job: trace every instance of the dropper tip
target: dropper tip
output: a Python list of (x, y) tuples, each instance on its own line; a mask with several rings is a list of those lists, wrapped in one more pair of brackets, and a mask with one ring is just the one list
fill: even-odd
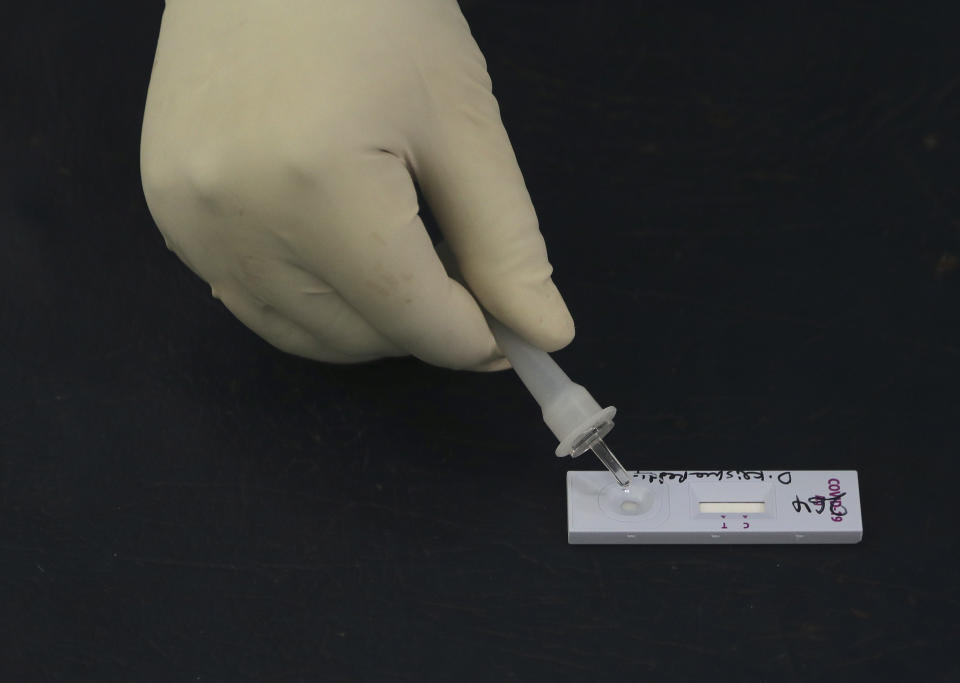
[(622, 488), (628, 488), (632, 482), (632, 478), (601, 437), (595, 441), (590, 447), (593, 452), (604, 465), (611, 473)]

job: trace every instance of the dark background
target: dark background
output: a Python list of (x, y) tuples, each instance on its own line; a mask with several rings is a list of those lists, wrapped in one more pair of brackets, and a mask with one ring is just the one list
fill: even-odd
[(162, 6), (41, 0), (4, 9), (0, 108), (0, 679), (13, 681), (626, 680), (959, 680), (955, 503), (960, 445), (960, 135), (960, 75), (954, 14), (917, 5), (765, 3), (738, 5), (533, 0), (487, 3), (469, 13), (547, 238), (560, 286), (578, 323), (578, 338), (556, 358), (571, 375), (621, 411), (611, 443), (630, 468), (856, 468), (860, 473), (866, 536), (856, 546), (572, 547), (565, 542), (564, 471), (597, 464), (553, 458), (553, 439), (513, 373), (478, 375), (439, 370), (412, 360), (333, 368), (283, 355), (243, 328), (164, 246), (141, 197), (138, 169), (139, 128)]

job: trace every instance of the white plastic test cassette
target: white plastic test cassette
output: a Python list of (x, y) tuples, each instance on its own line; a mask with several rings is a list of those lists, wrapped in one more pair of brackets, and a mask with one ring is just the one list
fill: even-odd
[(862, 538), (862, 524), (857, 471), (786, 471), (682, 470), (678, 471), (638, 471), (633, 473), (630, 487), (622, 488), (607, 471), (568, 471), (567, 476), (568, 540), (572, 544), (733, 544), (858, 543)]

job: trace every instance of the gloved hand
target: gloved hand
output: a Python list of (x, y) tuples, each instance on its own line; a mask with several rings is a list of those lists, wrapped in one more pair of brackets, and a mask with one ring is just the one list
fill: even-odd
[[(483, 57), (455, 0), (167, 0), (145, 112), (141, 153), (142, 178), (148, 206), (169, 245), (243, 323), (281, 350), (324, 361), (353, 362), (409, 354), (442, 367), (480, 369), (506, 367), (477, 303), (545, 351), (568, 345), (574, 332), (572, 319), (554, 283), (538, 222), (500, 116)], [(423, 191), (470, 292), (448, 276), (420, 219), (414, 181)]]

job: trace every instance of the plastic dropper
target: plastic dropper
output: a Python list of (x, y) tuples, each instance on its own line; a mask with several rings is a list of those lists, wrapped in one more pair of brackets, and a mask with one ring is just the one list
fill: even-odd
[(624, 488), (629, 487), (633, 480), (603, 440), (614, 426), (615, 407), (602, 408), (584, 387), (573, 382), (548, 354), (527, 342), (497, 320), (488, 315), (487, 319), (497, 343), (528, 390), (541, 407), (544, 421), (560, 442), (555, 452), (557, 456), (577, 457), (587, 450), (591, 450)]

